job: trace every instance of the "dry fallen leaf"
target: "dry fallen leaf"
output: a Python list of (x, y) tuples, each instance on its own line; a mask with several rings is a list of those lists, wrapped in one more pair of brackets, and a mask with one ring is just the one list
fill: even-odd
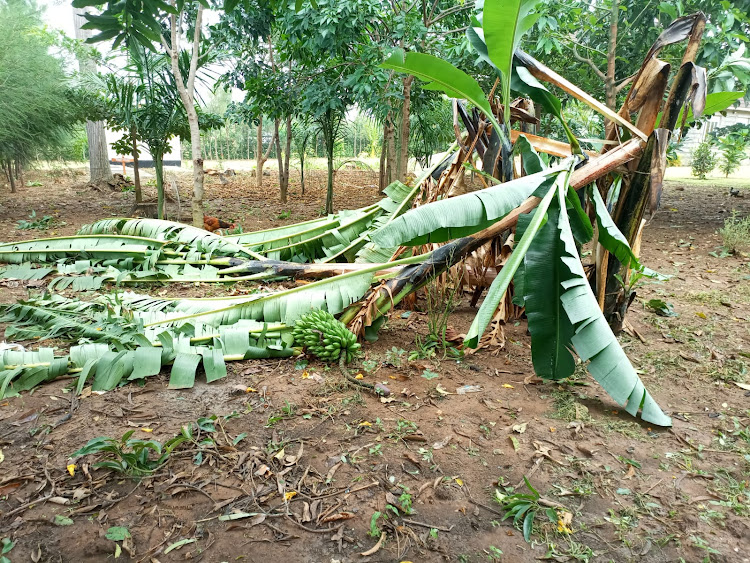
[(526, 431), (528, 424), (528, 422), (524, 422), (519, 424), (513, 425), (512, 430), (520, 434), (524, 433)]

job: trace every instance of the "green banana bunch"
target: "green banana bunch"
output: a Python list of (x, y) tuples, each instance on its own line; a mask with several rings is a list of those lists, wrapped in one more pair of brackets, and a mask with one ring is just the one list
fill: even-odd
[(356, 336), (346, 328), (346, 326), (329, 313), (321, 310), (314, 310), (299, 318), (295, 323), (292, 333), (296, 344), (302, 346), (323, 361), (337, 361), (343, 356), (346, 362), (351, 362), (358, 353), (361, 346), (356, 340)]

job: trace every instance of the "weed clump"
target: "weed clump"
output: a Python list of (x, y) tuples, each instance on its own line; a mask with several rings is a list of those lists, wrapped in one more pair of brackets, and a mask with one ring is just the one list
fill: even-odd
[(735, 254), (743, 250), (750, 249), (750, 217), (739, 217), (736, 211), (733, 210), (732, 216), (725, 220), (724, 227), (718, 231), (722, 238), (724, 248), (727, 252)]

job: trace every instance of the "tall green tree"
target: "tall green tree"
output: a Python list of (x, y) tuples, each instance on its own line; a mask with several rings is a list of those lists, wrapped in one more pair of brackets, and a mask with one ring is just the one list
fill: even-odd
[(66, 134), (80, 117), (73, 101), (73, 95), (62, 61), (49, 53), (54, 39), (44, 31), (40, 11), (33, 2), (24, 0), (8, 0), (0, 2), (0, 161), (12, 191), (16, 191), (16, 184), (23, 179), (23, 167), (32, 160), (44, 156), (46, 151), (64, 145)]
[[(166, 52), (169, 57), (176, 90), (182, 103), (187, 118), (192, 155), (193, 175), (192, 217), (194, 226), (203, 226), (204, 177), (199, 118), (196, 102), (196, 92), (195, 88), (198, 69), (208, 56), (208, 52), (202, 48), (204, 10), (214, 8), (230, 11), (237, 7), (241, 0), (225, 0), (222, 5), (213, 6), (206, 0), (141, 0), (124, 2), (111, 0), (105, 3), (100, 15), (85, 15), (88, 22), (83, 28), (100, 30), (99, 34), (88, 40), (92, 42), (114, 40), (114, 48), (122, 44), (129, 48), (138, 45), (150, 50)], [(73, 6), (77, 8), (97, 7), (103, 4), (98, 0), (73, 0)], [(186, 72), (181, 71), (180, 58), (188, 60)], [(183, 43), (188, 47), (183, 54)]]

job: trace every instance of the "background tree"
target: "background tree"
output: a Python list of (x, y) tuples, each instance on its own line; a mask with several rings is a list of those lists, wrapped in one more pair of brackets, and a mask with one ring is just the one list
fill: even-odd
[[(168, 0), (142, 0), (138, 2), (108, 1), (99, 15), (85, 15), (88, 22), (82, 28), (100, 30), (99, 34), (88, 40), (92, 42), (114, 40), (114, 47), (123, 44), (130, 48), (137, 44), (153, 51), (164, 50), (169, 56), (176, 89), (187, 117), (192, 155), (193, 175), (192, 216), (194, 226), (203, 226), (204, 174), (200, 132), (195, 87), (197, 72), (202, 60), (209, 54), (201, 49), (204, 9), (209, 7), (207, 0)], [(102, 3), (97, 0), (73, 0), (73, 7), (80, 8), (98, 6)], [(223, 7), (227, 12), (237, 7), (239, 0), (226, 0)], [(188, 59), (187, 72), (183, 73), (180, 68), (180, 57)], [(186, 40), (189, 47), (186, 55), (182, 55), (181, 43)]]
[(23, 183), (23, 168), (31, 161), (44, 156), (64, 145), (73, 126), (80, 118), (62, 61), (50, 53), (54, 38), (45, 32), (40, 13), (34, 4), (21, 0), (9, 0), (0, 4), (0, 161), (12, 191), (16, 191), (17, 183)]
[(709, 141), (704, 141), (697, 146), (693, 153), (691, 166), (693, 175), (702, 180), (705, 180), (708, 174), (715, 168), (716, 160), (712, 150), (712, 143)]
[[(94, 121), (86, 120), (86, 131), (88, 143), (90, 178), (90, 182), (95, 183), (112, 179), (112, 174), (105, 132), (105, 122), (101, 120)], [(79, 40), (86, 40), (93, 36), (90, 30), (85, 30), (81, 27), (86, 24), (85, 14), (91, 12), (90, 8), (74, 8), (73, 14), (74, 22), (75, 38)], [(97, 71), (97, 65), (92, 52), (80, 51), (78, 57), (79, 72), (94, 75)]]

